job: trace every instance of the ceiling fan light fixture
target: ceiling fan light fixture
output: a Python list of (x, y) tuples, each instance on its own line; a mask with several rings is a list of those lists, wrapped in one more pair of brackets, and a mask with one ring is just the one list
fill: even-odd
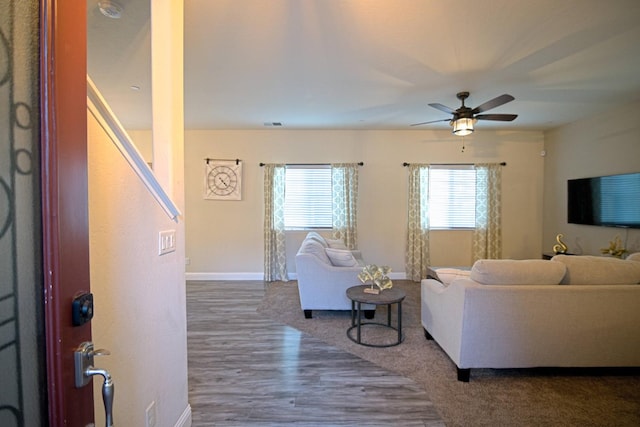
[(456, 120), (452, 120), (451, 125), (453, 128), (452, 133), (458, 136), (466, 136), (474, 132), (474, 127), (475, 119), (471, 118), (459, 118)]

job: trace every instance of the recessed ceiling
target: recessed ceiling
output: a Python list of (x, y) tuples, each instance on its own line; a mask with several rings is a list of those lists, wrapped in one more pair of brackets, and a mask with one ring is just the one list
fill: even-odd
[[(457, 92), (470, 91), (467, 106), (474, 107), (504, 92), (515, 96), (515, 100), (490, 112), (518, 114), (514, 122), (481, 122), (477, 128), (546, 130), (623, 105), (640, 100), (640, 0), (547, 0), (525, 1), (501, 0), (459, 0), (452, 2), (437, 0), (190, 0), (185, 2), (185, 128), (190, 129), (265, 129), (265, 123), (281, 122), (285, 129), (417, 129), (448, 128), (447, 122), (410, 128), (412, 123), (448, 118), (446, 114), (428, 106), (432, 102), (458, 108)], [(150, 128), (150, 71), (149, 0), (118, 1), (124, 8), (122, 19), (107, 19), (97, 11), (97, 1), (89, 1), (89, 72), (126, 128), (137, 129)], [(141, 88), (132, 92), (131, 85)]]

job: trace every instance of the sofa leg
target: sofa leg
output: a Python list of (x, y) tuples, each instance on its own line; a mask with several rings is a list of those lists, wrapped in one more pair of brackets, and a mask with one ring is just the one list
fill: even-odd
[(463, 369), (459, 368), (457, 368), (457, 377), (458, 381), (465, 382), (469, 382), (470, 378), (470, 368)]
[(375, 315), (375, 309), (373, 310), (364, 310), (364, 317), (367, 319), (373, 319)]
[(308, 319), (312, 318), (312, 310), (304, 310), (304, 315), (306, 319)]
[(427, 328), (423, 328), (424, 330), (425, 338), (428, 340), (433, 340), (433, 338), (430, 333), (425, 329)]

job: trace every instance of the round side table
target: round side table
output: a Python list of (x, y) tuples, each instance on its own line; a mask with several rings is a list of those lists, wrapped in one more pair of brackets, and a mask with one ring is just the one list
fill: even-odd
[[(359, 285), (347, 289), (346, 294), (351, 301), (351, 325), (346, 332), (349, 339), (358, 344), (371, 347), (389, 347), (398, 345), (402, 342), (404, 338), (402, 334), (402, 302), (406, 296), (405, 292), (396, 288), (387, 289), (377, 294), (364, 293), (364, 288), (370, 288), (370, 285)], [(390, 344), (376, 344), (363, 342), (361, 338), (361, 327), (367, 325), (377, 325), (386, 327), (397, 331), (397, 341)], [(361, 304), (382, 305), (387, 305), (387, 323), (375, 322), (363, 322)], [(392, 326), (391, 319), (391, 305), (397, 304), (397, 326)], [(356, 339), (352, 335), (352, 331), (356, 329)]]

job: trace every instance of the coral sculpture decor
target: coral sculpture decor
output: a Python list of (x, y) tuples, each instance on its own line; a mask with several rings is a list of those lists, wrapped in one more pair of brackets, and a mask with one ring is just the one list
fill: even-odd
[[(366, 293), (378, 294), (383, 290), (392, 288), (393, 284), (388, 275), (392, 268), (386, 266), (368, 265), (363, 268), (362, 272), (358, 274), (358, 279), (364, 284), (371, 283), (371, 287), (364, 289)], [(376, 285), (378, 289), (374, 288)]]
[(605, 255), (610, 255), (614, 257), (621, 258), (627, 251), (623, 246), (622, 242), (619, 236), (620, 235), (616, 235), (614, 239), (609, 242), (609, 246), (601, 249), (601, 253)]

